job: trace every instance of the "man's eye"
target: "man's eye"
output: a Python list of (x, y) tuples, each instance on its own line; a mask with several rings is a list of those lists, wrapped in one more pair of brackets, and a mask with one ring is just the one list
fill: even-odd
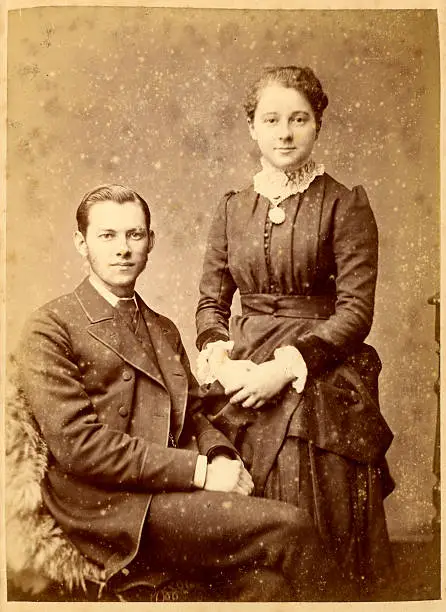
[(131, 233), (131, 238), (136, 240), (140, 240), (144, 238), (145, 234), (144, 232), (139, 231), (135, 231)]
[(100, 234), (99, 237), (104, 240), (110, 240), (113, 236), (113, 234), (109, 232), (104, 232)]

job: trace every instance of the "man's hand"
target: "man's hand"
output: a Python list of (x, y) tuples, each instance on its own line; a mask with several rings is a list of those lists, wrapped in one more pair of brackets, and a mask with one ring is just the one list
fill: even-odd
[(231, 492), (239, 493), (245, 495), (250, 495), (254, 489), (254, 485), (251, 476), (239, 459), (232, 460), (218, 454), (207, 467), (207, 473), (204, 490), (210, 491)]

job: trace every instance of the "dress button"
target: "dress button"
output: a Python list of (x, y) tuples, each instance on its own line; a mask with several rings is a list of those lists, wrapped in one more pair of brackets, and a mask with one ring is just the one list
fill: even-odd
[(122, 375), (122, 378), (126, 381), (128, 381), (132, 379), (132, 373), (130, 371), (126, 370), (125, 370)]
[(127, 408), (123, 406), (121, 406), (118, 410), (119, 415), (123, 417), (124, 417), (128, 416), (129, 412)]

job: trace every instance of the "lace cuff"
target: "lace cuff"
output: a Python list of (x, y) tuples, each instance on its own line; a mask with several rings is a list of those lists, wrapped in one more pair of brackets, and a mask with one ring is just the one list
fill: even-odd
[(307, 366), (303, 357), (299, 350), (295, 347), (291, 346), (279, 347), (274, 352), (274, 359), (282, 364), (288, 376), (292, 376), (296, 379), (292, 383), (293, 388), (295, 389), (298, 394), (303, 392), (308, 374)]

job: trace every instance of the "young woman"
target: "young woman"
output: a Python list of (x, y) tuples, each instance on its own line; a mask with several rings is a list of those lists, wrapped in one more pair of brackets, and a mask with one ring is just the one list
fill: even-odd
[[(210, 231), (200, 287), (200, 297), (196, 314), (200, 369), (208, 383), (208, 395), (215, 397), (210, 417), (234, 442), (253, 477), (256, 495), (287, 501), (310, 511), (335, 564), (339, 567), (340, 598), (366, 597), (388, 574), (390, 551), (382, 499), (394, 488), (383, 457), (393, 437), (378, 409), (377, 380), (381, 365), (375, 350), (364, 343), (372, 323), (377, 272), (378, 241), (376, 224), (366, 193), (360, 185), (349, 190), (326, 173), (323, 165), (312, 160), (312, 150), (318, 137), (328, 99), (312, 69), (288, 66), (267, 70), (248, 92), (245, 105), (250, 133), (260, 149), (262, 167), (247, 189), (226, 194), (218, 206)], [(230, 332), (229, 325), (233, 295), (239, 289), (243, 314), (232, 317)]]

